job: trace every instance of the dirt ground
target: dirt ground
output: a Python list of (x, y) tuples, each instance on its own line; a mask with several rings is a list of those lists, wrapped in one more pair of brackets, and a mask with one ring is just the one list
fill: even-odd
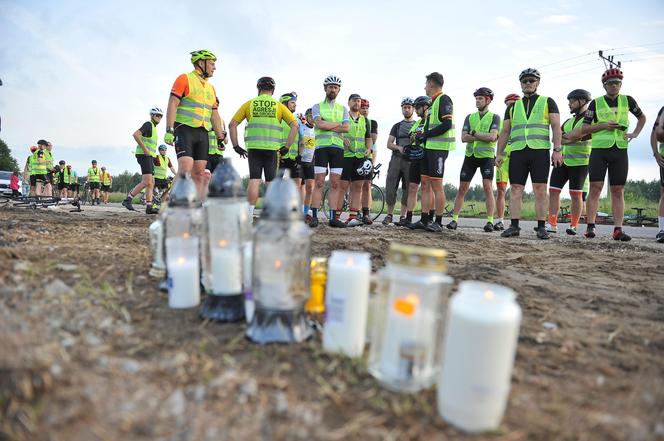
[(379, 226), (342, 230), (319, 227), (313, 237), (313, 254), (326, 256), (335, 248), (361, 249), (371, 252), (374, 270), (383, 266), (390, 241), (446, 248), (450, 253), (448, 272), (458, 281), (476, 279), (502, 283), (515, 289), (524, 314), (508, 409), (499, 431), (471, 438), (444, 423), (437, 415), (434, 390), (403, 396), (382, 389), (366, 371), (364, 361), (332, 356), (321, 351), (320, 336), (302, 345), (259, 347), (243, 339), (244, 324), (220, 325), (199, 321), (196, 311), (174, 311), (167, 308), (167, 298), (147, 274), (151, 260), (146, 231), (152, 218), (124, 211), (102, 213), (89, 207), (82, 214), (56, 210), (0, 209), (0, 440), (321, 440), (643, 440), (664, 439), (664, 247), (640, 239), (627, 243), (559, 237), (543, 243), (529, 235), (511, 241), (473, 231), (419, 234), (398, 228)]

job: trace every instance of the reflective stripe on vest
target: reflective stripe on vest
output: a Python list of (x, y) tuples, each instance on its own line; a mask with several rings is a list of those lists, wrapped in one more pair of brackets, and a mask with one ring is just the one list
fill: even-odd
[[(299, 153), (299, 130), (298, 130), (295, 137), (294, 141), (291, 145), (287, 154), (282, 157), (285, 159), (295, 159)], [(281, 145), (286, 147), (288, 136), (290, 133), (290, 125), (283, 120), (281, 121), (282, 137)]]
[(156, 159), (158, 163), (154, 168), (154, 179), (161, 179), (165, 180), (167, 178), (168, 162), (168, 157), (166, 156), (158, 155)]
[(548, 98), (543, 96), (539, 96), (534, 105), (529, 117), (526, 116), (526, 112), (523, 99), (515, 102), (511, 110), (511, 130), (510, 135), (511, 151), (522, 150), (527, 146), (532, 149), (548, 149), (551, 147), (549, 127)]
[(216, 104), (216, 96), (213, 86), (199, 76), (195, 70), (187, 74), (189, 91), (189, 95), (182, 97), (178, 105), (175, 120), (177, 122), (194, 128), (203, 127), (209, 132), (212, 128), (211, 119), (213, 106)]
[[(585, 141), (579, 140), (572, 143), (563, 145), (562, 148), (563, 161), (566, 166), (586, 166), (589, 164), (589, 160), (591, 149), (591, 145), (590, 140)], [(563, 124), (562, 129), (563, 133), (569, 133), (573, 130), (583, 126), (583, 118), (579, 119), (575, 125), (574, 120), (575, 118), (570, 118)]]
[(43, 158), (40, 162), (38, 156), (38, 151), (33, 154), (33, 161), (31, 169), (31, 175), (39, 175), (46, 174), (47, 172), (47, 167), (46, 162)]
[(216, 134), (212, 129), (208, 133), (208, 143), (209, 141), (208, 155), (216, 155), (223, 156), (223, 151), (218, 148), (218, 142)]
[(278, 150), (281, 146), (281, 121), (277, 117), (278, 101), (268, 95), (261, 95), (251, 100), (249, 106), (249, 113), (244, 135), (245, 143), (248, 149), (273, 150)]
[(607, 129), (601, 130), (592, 134), (592, 148), (609, 148), (615, 145), (619, 148), (623, 149), (627, 149), (628, 143), (624, 137), (627, 131), (629, 124), (629, 120), (628, 116), (629, 108), (627, 97), (624, 95), (619, 95), (617, 113), (610, 108), (604, 96), (595, 99), (595, 113), (598, 120), (593, 125), (614, 121), (625, 127), (625, 130), (617, 129)]
[[(496, 142), (474, 141), (467, 143), (465, 155), (468, 157), (473, 156), (477, 158), (491, 158), (495, 157), (495, 152)], [(490, 133), (494, 115), (492, 112), (486, 112), (483, 116), (478, 112), (469, 115), (469, 127), (471, 132), (473, 131), (486, 134)]]
[[(151, 157), (155, 157), (157, 153), (158, 134), (156, 129), (156, 125), (150, 119), (150, 123), (152, 128), (150, 137), (141, 136), (141, 140), (149, 152)], [(137, 145), (135, 152), (136, 155), (146, 155), (141, 147)]]
[(88, 181), (91, 182), (95, 182), (99, 183), (100, 181), (100, 170), (101, 169), (92, 167), (88, 169)]
[[(452, 120), (452, 127), (441, 135), (429, 138), (426, 139), (425, 148), (429, 150), (446, 150), (451, 151), (455, 150), (455, 127)], [(428, 131), (432, 130), (441, 125), (439, 118), (439, 108), (440, 100), (443, 95), (442, 93), (433, 101), (428, 118)]]
[(356, 157), (363, 158), (365, 157), (366, 145), (365, 140), (367, 125), (368, 122), (365, 116), (359, 115), (358, 119), (356, 120), (350, 117), (349, 130), (343, 137), (348, 140), (350, 146), (346, 147), (344, 144), (344, 157)]
[[(317, 148), (334, 146), (333, 147), (343, 148), (343, 139), (341, 134), (315, 127), (315, 139)], [(319, 104), (320, 112), (320, 116), (323, 121), (342, 123), (344, 114), (344, 107), (335, 102), (331, 109), (328, 101), (325, 100)]]

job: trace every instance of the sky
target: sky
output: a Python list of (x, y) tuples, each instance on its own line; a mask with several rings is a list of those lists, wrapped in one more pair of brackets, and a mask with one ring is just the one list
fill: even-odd
[[(538, 93), (555, 98), (563, 120), (569, 117), (566, 96), (572, 89), (585, 88), (597, 97), (603, 93), (600, 77), (605, 68), (597, 53), (599, 49), (623, 61), (624, 78), (622, 93), (635, 97), (648, 119), (642, 134), (629, 145), (629, 179), (658, 179), (659, 172), (649, 145), (650, 130), (664, 99), (664, 1), (633, 1), (573, 2), (565, 0), (542, 2), (457, 2), (335, 1), (332, 7), (313, 2), (298, 4), (266, 1), (220, 2), (144, 2), (115, 1), (111, 2), (0, 0), (0, 94), (1, 138), (5, 140), (22, 166), (32, 145), (42, 138), (53, 142), (55, 160), (66, 159), (82, 175), (93, 158), (114, 173), (139, 171), (132, 134), (149, 118), (149, 109), (156, 106), (165, 110), (171, 87), (177, 75), (191, 70), (190, 51), (205, 48), (218, 55), (217, 70), (211, 80), (217, 90), (222, 118), (228, 122), (240, 105), (256, 95), (255, 82), (264, 74), (276, 78), (276, 95), (295, 90), (299, 95), (297, 113), (324, 99), (322, 80), (331, 73), (343, 79), (339, 101), (346, 105), (349, 94), (358, 93), (371, 101), (370, 117), (378, 121), (378, 161), (383, 163), (385, 172), (391, 155), (385, 146), (391, 126), (401, 119), (401, 97), (424, 95), (425, 74), (439, 70), (445, 77), (444, 91), (453, 99), (458, 145), (446, 163), (445, 181), (457, 185), (465, 147), (459, 140), (464, 116), (475, 111), (472, 91), (481, 86), (492, 88), (497, 98), (489, 109), (501, 115), (505, 110), (502, 100), (510, 92), (521, 92), (517, 74), (526, 67), (537, 67), (543, 75)], [(228, 155), (242, 175), (248, 174), (247, 163), (228, 148)], [(158, 128), (161, 144), (165, 130), (165, 120)], [(481, 182), (477, 174), (472, 185)], [(637, 121), (631, 116), (631, 129)], [(172, 147), (168, 154), (175, 159)]]

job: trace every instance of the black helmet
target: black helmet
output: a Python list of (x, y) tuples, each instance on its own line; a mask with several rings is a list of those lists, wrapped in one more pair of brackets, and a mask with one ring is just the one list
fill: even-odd
[(519, 80), (521, 80), (525, 77), (531, 76), (537, 78), (538, 80), (542, 77), (541, 76), (538, 70), (534, 68), (527, 68), (522, 71), (519, 75)]
[(480, 87), (475, 91), (473, 95), (476, 97), (481, 96), (489, 97), (493, 100), (494, 95), (493, 91), (490, 88), (486, 87)]
[(274, 90), (276, 86), (274, 79), (270, 77), (265, 76), (258, 79), (256, 87), (260, 90)]
[(423, 106), (430, 107), (431, 105), (431, 100), (432, 99), (427, 96), (418, 96), (413, 102), (413, 106), (416, 107), (425, 107)]
[(587, 102), (591, 101), (592, 99), (591, 93), (583, 89), (576, 89), (572, 91), (567, 95), (567, 99), (575, 99), (579, 100), (582, 99), (586, 101)]

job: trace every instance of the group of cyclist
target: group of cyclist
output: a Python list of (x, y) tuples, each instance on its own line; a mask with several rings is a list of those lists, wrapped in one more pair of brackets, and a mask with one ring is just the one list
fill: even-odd
[[(465, 117), (461, 135), (466, 148), (452, 220), (444, 226), (452, 231), (458, 227), (460, 211), (471, 180), (478, 169), (482, 176), (487, 208), (486, 232), (501, 231), (501, 237), (519, 237), (522, 199), (528, 175), (533, 185), (537, 217), (536, 236), (547, 240), (555, 230), (561, 189), (568, 181), (572, 199), (571, 224), (566, 233), (576, 235), (583, 208), (584, 193), (588, 193), (586, 238), (595, 238), (595, 220), (604, 179), (608, 171), (614, 223), (613, 240), (626, 241), (631, 239), (622, 229), (624, 210), (624, 190), (628, 166), (627, 148), (630, 141), (638, 136), (645, 124), (646, 117), (632, 97), (620, 94), (623, 74), (619, 68), (609, 68), (601, 75), (605, 94), (595, 100), (587, 90), (575, 89), (566, 96), (572, 117), (561, 123), (559, 108), (553, 99), (537, 94), (541, 76), (537, 69), (527, 68), (519, 74), (522, 96), (511, 94), (505, 98), (506, 109), (502, 118), (488, 110), (495, 96), (489, 87), (479, 87), (474, 94), (477, 111)], [(347, 107), (337, 101), (342, 83), (338, 76), (330, 75), (323, 82), (324, 98), (296, 119), (297, 93), (290, 92), (274, 98), (276, 83), (271, 77), (261, 77), (257, 83), (257, 94), (238, 109), (229, 123), (230, 143), (240, 158), (248, 158), (250, 174), (248, 198), (252, 214), (257, 201), (261, 178), (269, 185), (279, 167), (287, 169), (302, 189), (304, 214), (310, 227), (317, 227), (325, 178), (329, 174), (329, 226), (340, 228), (370, 223), (372, 167), (376, 157), (377, 124), (368, 117), (369, 103), (356, 93), (350, 94)], [(383, 223), (436, 232), (443, 232), (442, 220), (446, 201), (443, 186), (446, 158), (456, 145), (452, 98), (443, 92), (444, 79), (442, 73), (434, 72), (426, 76), (425, 94), (415, 99), (405, 98), (400, 102), (404, 118), (392, 128), (386, 145), (392, 152), (387, 181), (388, 213)], [(190, 54), (194, 70), (177, 78), (172, 88), (166, 113), (166, 144), (174, 145), (180, 173), (190, 173), (204, 198), (210, 172), (223, 154), (228, 140), (215, 89), (208, 81), (215, 71), (216, 56), (206, 49)], [(157, 144), (155, 128), (163, 114), (154, 108), (150, 120), (133, 135), (138, 144), (136, 155), (144, 176), (143, 181), (127, 195), (126, 207), (137, 192), (153, 185), (150, 168), (158, 163), (144, 158), (152, 155)], [(506, 229), (503, 223), (507, 181), (510, 185), (510, 222)], [(399, 181), (402, 185), (401, 215), (398, 221), (393, 220)], [(412, 214), (421, 188), (421, 218), (415, 221)], [(347, 191), (349, 196), (350, 213), (344, 222), (341, 218)], [(243, 148), (239, 143), (238, 126), (246, 119)], [(636, 129), (628, 132), (630, 112), (638, 119)], [(662, 167), (661, 152), (654, 146), (653, 151)], [(664, 241), (664, 225), (660, 225), (658, 240)], [(498, 190), (496, 200), (493, 191), (494, 174)]]
[[(77, 172), (72, 168), (72, 164), (62, 160), (55, 164), (53, 158), (53, 146), (51, 142), (41, 139), (36, 145), (30, 147), (30, 154), (26, 160), (23, 172), (23, 179), (25, 186), (29, 187), (28, 193), (29, 197), (56, 197), (61, 199), (78, 198), (80, 193), (80, 181)], [(98, 168), (96, 160), (92, 160), (84, 181), (89, 187), (92, 204), (107, 204), (113, 181), (113, 177), (104, 166)]]

